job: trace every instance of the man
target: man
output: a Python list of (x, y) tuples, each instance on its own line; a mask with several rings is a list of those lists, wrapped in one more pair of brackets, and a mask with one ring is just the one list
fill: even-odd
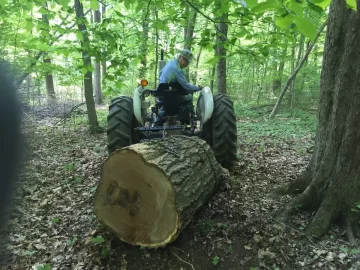
[[(202, 87), (191, 84), (186, 80), (183, 69), (187, 67), (192, 61), (193, 55), (191, 51), (186, 49), (181, 50), (176, 58), (168, 62), (160, 72), (160, 76), (159, 81), (160, 84), (164, 83), (168, 84), (175, 83), (179, 84), (188, 94), (188, 95), (176, 97), (178, 103), (187, 104), (190, 108), (192, 105), (192, 94), (197, 91), (201, 91)], [(162, 126), (164, 121), (165, 112), (164, 107), (161, 107), (158, 114), (159, 116), (155, 121), (155, 126)], [(160, 97), (159, 100), (163, 100)]]
[(178, 57), (168, 62), (165, 66), (160, 72), (159, 83), (166, 83), (177, 82), (190, 94), (201, 90), (201, 87), (190, 84), (186, 79), (183, 70), (185, 68), (192, 62), (193, 56), (192, 52), (186, 49), (182, 49), (179, 54)]

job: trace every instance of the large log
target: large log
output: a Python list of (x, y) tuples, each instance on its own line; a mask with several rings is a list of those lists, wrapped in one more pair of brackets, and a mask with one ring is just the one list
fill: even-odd
[(196, 137), (173, 136), (163, 140), (152, 140), (116, 150), (104, 163), (101, 172), (101, 180), (95, 195), (95, 213), (102, 224), (115, 234), (123, 241), (133, 245), (138, 245), (146, 247), (162, 247), (175, 240), (180, 232), (187, 226), (196, 212), (211, 196), (220, 181), (227, 175), (227, 171), (218, 164), (211, 148), (206, 142)]

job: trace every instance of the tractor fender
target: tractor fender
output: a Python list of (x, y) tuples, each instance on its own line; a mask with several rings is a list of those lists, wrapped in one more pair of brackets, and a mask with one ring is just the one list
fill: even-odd
[(144, 125), (144, 120), (142, 119), (141, 108), (142, 103), (141, 99), (142, 91), (143, 93), (143, 88), (144, 87), (140, 86), (135, 89), (133, 97), (133, 108), (134, 114), (139, 124)]
[(208, 121), (211, 117), (214, 109), (214, 105), (213, 96), (210, 88), (206, 86), (201, 90), (201, 94), (204, 100), (204, 104), (203, 105), (204, 107), (201, 111), (201, 125), (202, 125)]

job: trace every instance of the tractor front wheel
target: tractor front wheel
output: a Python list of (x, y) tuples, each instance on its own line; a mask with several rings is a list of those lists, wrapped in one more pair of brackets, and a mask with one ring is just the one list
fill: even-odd
[(211, 117), (204, 125), (203, 129), (206, 142), (210, 145), (214, 152), (216, 158), (220, 165), (230, 170), (234, 168), (236, 162), (237, 146), (237, 135), (236, 118), (232, 102), (228, 96), (221, 94), (214, 96), (214, 108), (213, 113)]

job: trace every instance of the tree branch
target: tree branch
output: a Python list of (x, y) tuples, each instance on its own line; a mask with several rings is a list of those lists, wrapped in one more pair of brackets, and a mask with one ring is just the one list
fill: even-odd
[(328, 20), (326, 20), (323, 24), (318, 31), (316, 36), (314, 40), (315, 41), (311, 43), (306, 52), (304, 56), (301, 61), (292, 74), (288, 79), (276, 103), (269, 117), (270, 118), (274, 118), (276, 112), (287, 90), (292, 82), (296, 77), (297, 73), (299, 72), (307, 58), (310, 53), (311, 52), (314, 45), (318, 39), (323, 30), (327, 24), (328, 22)]

